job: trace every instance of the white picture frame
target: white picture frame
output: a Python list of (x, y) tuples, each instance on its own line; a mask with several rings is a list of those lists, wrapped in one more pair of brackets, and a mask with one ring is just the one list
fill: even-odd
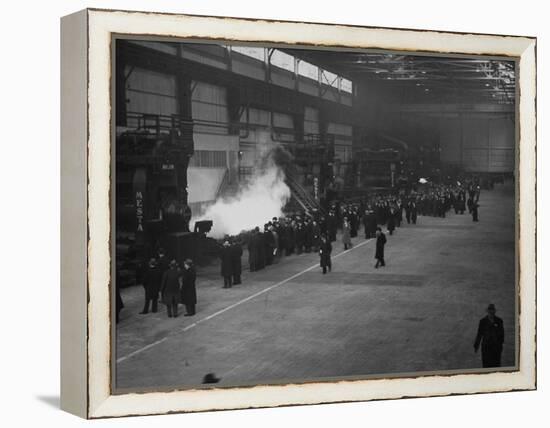
[[(61, 218), (62, 231), (61, 280), (62, 304), (61, 325), (61, 405), (64, 410), (85, 418), (95, 418), (326, 403), (528, 390), (536, 389), (536, 39), (531, 37), (458, 33), (229, 18), (88, 9), (62, 18), (62, 55), (61, 78), (62, 89)], [(158, 392), (113, 394), (111, 386), (111, 322), (113, 315), (111, 301), (111, 226), (110, 195), (112, 95), (111, 80), (113, 65), (112, 36), (121, 35), (185, 39), (207, 39), (345, 48), (353, 48), (445, 54), (491, 55), (516, 59), (519, 65), (517, 109), (518, 114), (516, 168), (517, 225), (516, 229), (519, 339), (518, 344), (519, 370), (509, 372), (419, 376), (231, 388), (211, 388)]]

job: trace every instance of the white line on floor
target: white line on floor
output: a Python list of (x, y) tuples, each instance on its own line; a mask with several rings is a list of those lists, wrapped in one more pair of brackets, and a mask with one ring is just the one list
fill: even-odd
[[(288, 278), (268, 287), (253, 294), (233, 304), (193, 323), (188, 325), (173, 335), (185, 332), (193, 328), (202, 323), (220, 315), (238, 306), (251, 300), (276, 288), (287, 283), (300, 276), (314, 269), (319, 266), (319, 262)], [(132, 352), (131, 353), (117, 359), (116, 362), (119, 363), (124, 361), (149, 349), (167, 340), (169, 336), (163, 338), (149, 344)], [(364, 245), (372, 240), (372, 238), (355, 245), (348, 250), (344, 250), (331, 258), (334, 259)]]

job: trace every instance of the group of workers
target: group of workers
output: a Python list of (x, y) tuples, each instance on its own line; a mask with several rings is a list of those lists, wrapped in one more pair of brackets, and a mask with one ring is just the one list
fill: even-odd
[[(469, 181), (463, 185), (458, 182), (455, 186), (443, 185), (428, 185), (407, 194), (380, 194), (354, 201), (336, 202), (331, 205), (326, 216), (317, 211), (310, 214), (295, 213), (273, 218), (263, 226), (263, 231), (258, 227), (237, 237), (226, 237), (222, 242), (220, 250), (221, 274), (224, 280), (224, 289), (241, 283), (243, 245), (248, 248), (248, 264), (251, 272), (255, 272), (279, 261), (281, 257), (304, 253), (318, 252), (320, 259), (320, 265), (324, 272), (331, 270), (331, 260), (332, 244), (336, 239), (339, 229), (342, 233), (342, 241), (345, 251), (352, 247), (352, 239), (357, 236), (362, 225), (365, 239), (377, 238), (377, 266), (386, 264), (383, 258), (383, 249), (386, 239), (380, 226), (385, 226), (390, 236), (406, 221), (409, 224), (416, 224), (419, 215), (445, 217), (447, 212), (452, 209), (458, 214), (463, 214), (468, 209), (474, 222), (479, 220), (478, 210), (479, 206), (480, 187)], [(158, 294), (165, 300), (164, 295), (170, 296), (172, 289), (178, 288), (183, 303), (184, 290), (194, 290), (195, 269), (191, 260), (185, 260), (181, 266), (175, 260), (168, 262), (161, 248), (157, 257), (150, 260), (143, 276), (142, 283), (146, 291), (145, 303), (142, 313), (148, 313), (150, 303), (153, 311), (157, 310)], [(196, 293), (191, 291), (187, 297), (188, 313), (193, 314), (196, 302)], [(170, 272), (172, 261), (179, 276), (176, 278), (174, 273)], [(171, 313), (176, 313), (172, 304)]]
[(224, 289), (241, 283), (241, 272), (243, 245), (248, 248), (248, 264), (251, 273), (278, 262), (281, 258), (295, 254), (318, 252), (320, 259), (320, 263), (323, 273), (330, 272), (332, 265), (331, 259), (332, 245), (340, 229), (344, 251), (353, 247), (352, 238), (356, 237), (363, 225), (365, 239), (376, 238), (375, 267), (385, 266), (384, 253), (384, 246), (387, 240), (381, 226), (385, 226), (390, 236), (405, 221), (409, 224), (417, 224), (418, 215), (429, 215), (443, 217), (453, 208), (457, 214), (465, 212), (467, 206), (474, 220), (478, 222), (478, 213), (480, 189), (471, 182), (464, 186), (457, 182), (455, 186), (441, 185), (428, 185), (407, 194), (393, 195), (376, 195), (356, 201), (346, 202), (337, 202), (331, 205), (326, 216), (316, 211), (310, 214), (294, 213), (279, 217), (274, 217), (264, 225), (262, 230), (258, 227), (238, 237), (226, 237), (223, 241), (220, 252), (221, 266), (221, 274), (224, 280)]
[(140, 314), (148, 314), (150, 306), (153, 313), (157, 313), (159, 298), (166, 305), (168, 317), (178, 317), (178, 304), (183, 304), (186, 309), (185, 316), (194, 316), (197, 301), (196, 286), (196, 271), (192, 259), (185, 259), (181, 265), (174, 259), (169, 261), (162, 248), (159, 249), (157, 257), (151, 258), (142, 275), (142, 283), (145, 293), (145, 299), (144, 306)]
[[(295, 213), (273, 219), (264, 225), (263, 232), (258, 226), (246, 235), (249, 270), (255, 272), (277, 262), (282, 258), (294, 254), (317, 252), (320, 258), (320, 266), (324, 275), (332, 270), (332, 244), (335, 240), (340, 229), (344, 250), (352, 249), (352, 238), (357, 237), (361, 225), (363, 225), (365, 239), (376, 238), (375, 268), (385, 266), (384, 249), (387, 240), (381, 226), (385, 226), (390, 235), (405, 221), (409, 224), (417, 224), (418, 215), (444, 217), (452, 208), (456, 214), (464, 214), (467, 208), (475, 222), (479, 220), (478, 214), (480, 187), (470, 183), (463, 187), (459, 182), (456, 186), (433, 185), (406, 195), (377, 195), (354, 202), (336, 203), (331, 206), (326, 216), (316, 213), (309, 215)], [(194, 316), (197, 301), (196, 286), (196, 271), (191, 259), (185, 259), (181, 265), (175, 260), (169, 260), (160, 248), (157, 256), (150, 259), (141, 279), (146, 296), (141, 314), (148, 314), (150, 307), (153, 312), (157, 312), (159, 299), (166, 305), (168, 317), (177, 317), (179, 303), (186, 307), (185, 316)], [(481, 319), (474, 346), (476, 352), (482, 344), (482, 361), (484, 367), (496, 367), (500, 365), (503, 337), (502, 320), (494, 315), (495, 305), (489, 305), (487, 318)], [(220, 248), (221, 272), (224, 282), (223, 288), (230, 288), (241, 283), (243, 244), (242, 237), (231, 237), (225, 236)], [(122, 302), (117, 288), (117, 320)]]
[[(221, 261), (221, 275), (224, 281), (223, 288), (230, 288), (241, 283), (243, 245), (248, 248), (248, 263), (250, 272), (255, 272), (277, 262), (282, 258), (296, 254), (316, 252), (320, 258), (320, 266), (324, 275), (332, 270), (332, 242), (336, 241), (338, 230), (341, 230), (342, 241), (345, 251), (353, 247), (352, 238), (357, 237), (362, 224), (365, 239), (376, 238), (375, 267), (385, 266), (384, 249), (387, 240), (381, 226), (385, 226), (390, 236), (405, 221), (409, 224), (416, 224), (418, 215), (443, 217), (453, 208), (456, 214), (463, 214), (467, 208), (475, 222), (479, 220), (478, 210), (479, 206), (480, 188), (469, 182), (464, 186), (459, 183), (455, 186), (431, 185), (405, 195), (377, 195), (357, 201), (333, 203), (325, 216), (318, 212), (308, 215), (301, 213), (293, 213), (279, 218), (273, 217), (262, 229), (256, 227), (244, 236), (223, 238), (219, 254)], [(194, 316), (197, 299), (195, 282), (196, 271), (192, 260), (186, 259), (181, 264), (174, 260), (169, 260), (160, 248), (157, 256), (150, 259), (143, 273), (141, 282), (145, 292), (144, 306), (140, 314), (147, 314), (150, 310), (157, 313), (159, 298), (166, 305), (168, 317), (178, 317), (178, 304), (185, 304), (186, 316)], [(123, 305), (117, 288), (117, 315)]]

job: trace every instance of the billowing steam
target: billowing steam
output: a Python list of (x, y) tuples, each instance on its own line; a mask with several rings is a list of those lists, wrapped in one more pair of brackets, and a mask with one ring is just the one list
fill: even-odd
[(274, 159), (279, 149), (277, 145), (271, 144), (260, 144), (259, 149), (259, 157), (256, 163), (253, 176), (245, 183), (240, 186), (237, 195), (232, 197), (219, 199), (212, 205), (198, 218), (194, 221), (207, 220), (213, 220), (213, 226), (208, 236), (219, 239), (225, 235), (235, 235), (245, 230), (250, 230), (257, 226), (262, 229), (264, 224), (271, 219), (282, 215), (282, 209), (289, 199), (291, 195), (290, 189), (285, 182), (285, 176), (283, 171), (276, 163)]

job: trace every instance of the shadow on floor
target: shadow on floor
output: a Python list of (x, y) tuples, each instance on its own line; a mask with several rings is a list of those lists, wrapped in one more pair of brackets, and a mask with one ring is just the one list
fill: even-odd
[(61, 408), (60, 407), (60, 397), (57, 395), (42, 395), (40, 396), (36, 396), (36, 399), (48, 405), (57, 409)]

